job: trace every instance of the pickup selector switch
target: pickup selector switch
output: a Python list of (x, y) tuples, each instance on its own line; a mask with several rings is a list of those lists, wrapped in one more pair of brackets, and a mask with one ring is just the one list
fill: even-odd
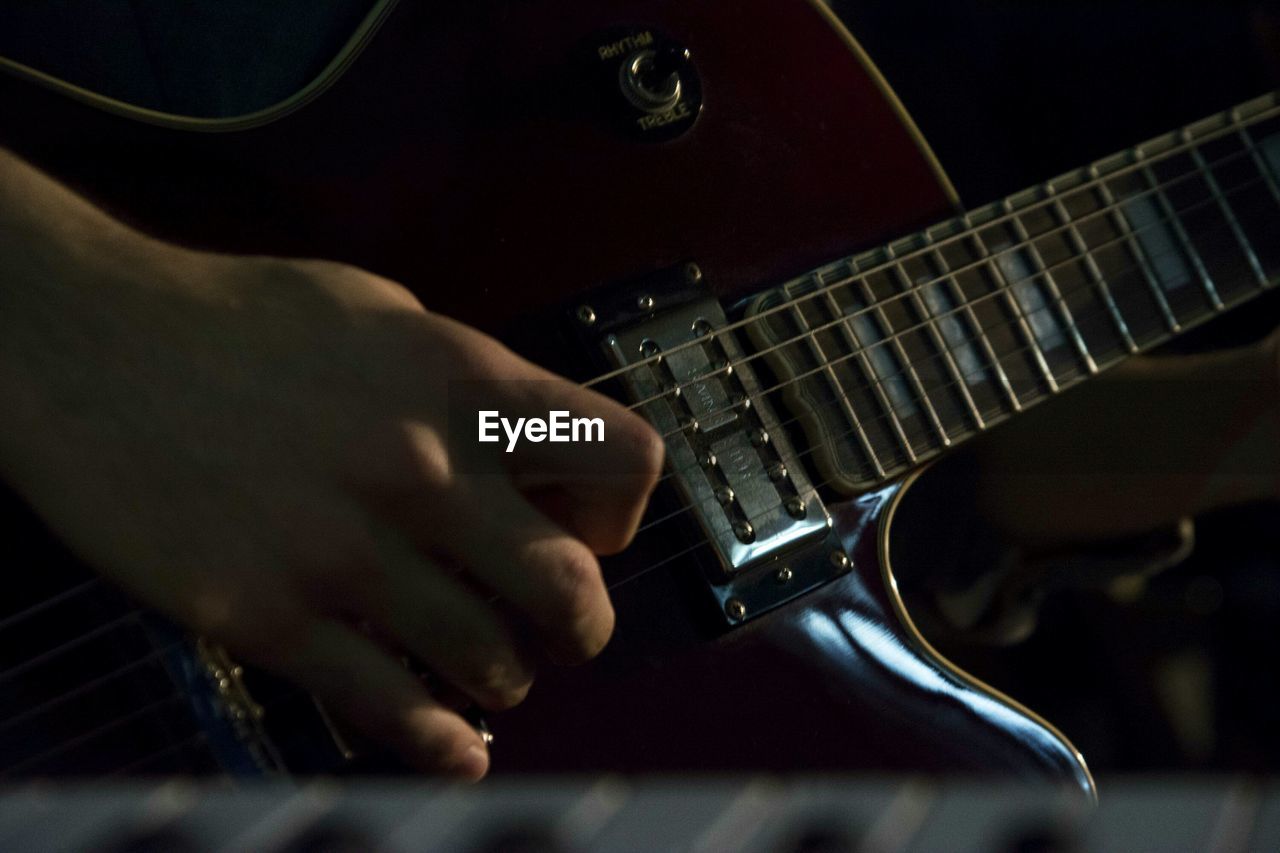
[(649, 28), (631, 27), (611, 30), (594, 35), (589, 42), (590, 61), (602, 111), (627, 135), (640, 141), (659, 142), (676, 138), (690, 129), (696, 121), (702, 106), (702, 88), (690, 49)]
[(683, 87), (680, 75), (681, 63), (672, 61), (669, 53), (642, 48), (632, 54), (620, 65), (619, 85), (624, 97), (636, 108), (652, 114), (660, 114), (671, 110), (680, 101)]

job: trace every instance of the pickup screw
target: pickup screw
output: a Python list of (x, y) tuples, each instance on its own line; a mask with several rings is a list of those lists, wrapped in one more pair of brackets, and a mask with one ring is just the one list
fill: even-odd
[(779, 482), (785, 479), (787, 475), (787, 470), (784, 464), (780, 462), (776, 462), (767, 468), (767, 473), (770, 479), (775, 482)]
[(681, 429), (696, 433), (700, 432), (700, 427), (699, 422), (694, 418), (690, 417), (686, 417), (681, 420)]
[(717, 458), (714, 453), (708, 451), (703, 453), (700, 461), (703, 466), (708, 468), (715, 467), (717, 463)]
[(806, 509), (804, 503), (799, 497), (794, 496), (787, 499), (785, 503), (785, 508), (790, 515), (795, 518), (804, 518), (806, 514)]
[(725, 603), (725, 610), (729, 617), (735, 620), (740, 620), (746, 617), (747, 610), (746, 606), (740, 599), (732, 598)]
[(577, 308), (576, 315), (580, 323), (587, 326), (593, 325), (597, 319), (597, 315), (591, 306), (587, 305), (582, 305)]
[(649, 311), (653, 309), (655, 302), (654, 298), (650, 295), (641, 295), (637, 300), (637, 307), (643, 311)]
[(841, 550), (833, 550), (830, 555), (830, 560), (834, 567), (842, 571), (848, 569), (850, 565), (850, 560), (846, 553)]
[(659, 347), (653, 340), (646, 338), (640, 343), (640, 351), (642, 355), (647, 358), (656, 355), (659, 351)]
[(727, 486), (722, 486), (715, 489), (715, 497), (722, 506), (728, 506), (734, 501), (735, 495), (733, 489)]
[(750, 440), (752, 445), (757, 448), (762, 447), (769, 442), (769, 435), (766, 430), (761, 428), (754, 431), (751, 435)]
[(693, 324), (692, 329), (695, 335), (700, 336), (706, 336), (712, 334), (713, 328), (709, 322), (704, 319), (698, 319)]
[(685, 265), (684, 270), (686, 281), (691, 284), (697, 284), (702, 280), (703, 274), (699, 266), (695, 263), (689, 263)]
[(792, 570), (788, 567), (784, 567), (779, 569), (775, 576), (777, 580), (780, 584), (785, 584), (792, 580), (794, 575)]
[(753, 542), (755, 538), (755, 533), (754, 528), (750, 522), (743, 520), (733, 521), (732, 529), (738, 539), (745, 543)]
[(750, 409), (751, 405), (750, 399), (744, 395), (739, 394), (734, 397), (733, 406), (738, 412), (745, 412)]

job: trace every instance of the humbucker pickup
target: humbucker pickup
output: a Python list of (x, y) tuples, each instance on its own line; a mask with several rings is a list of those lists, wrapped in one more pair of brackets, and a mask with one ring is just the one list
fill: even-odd
[(651, 293), (630, 301), (650, 309), (621, 323), (601, 322), (599, 342), (611, 364), (621, 369), (621, 380), (638, 408), (665, 438), (668, 466), (676, 486), (717, 554), (719, 566), (707, 576), (729, 622), (739, 623), (847, 570), (848, 564), (832, 534), (830, 516), (790, 444), (786, 432), (765, 396), (748, 357), (731, 331), (722, 331), (729, 323), (719, 302), (708, 293), (691, 294), (686, 290), (664, 304)]

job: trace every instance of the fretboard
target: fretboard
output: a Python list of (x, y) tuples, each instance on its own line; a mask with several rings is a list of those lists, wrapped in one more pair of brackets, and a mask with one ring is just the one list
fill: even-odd
[(1157, 345), (1274, 286), (1280, 276), (1280, 109), (1273, 93), (875, 250), (825, 266), (772, 292), (756, 303), (750, 333), (786, 386), (815, 447), (822, 445), (820, 464), (828, 480), (853, 491), (876, 485), (1127, 358)]

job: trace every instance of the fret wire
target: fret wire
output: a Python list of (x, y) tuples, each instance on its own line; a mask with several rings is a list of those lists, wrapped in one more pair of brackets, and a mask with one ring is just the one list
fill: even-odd
[(1191, 145), (1189, 151), (1194, 163), (1203, 174), (1207, 184), (1247, 260), (1261, 286), (1267, 287), (1267, 277), (1233, 210), (1224, 197), (1218, 181), (1196, 145)]
[(1055, 197), (1050, 208), (1059, 223), (1066, 226), (1066, 231), (1074, 250), (1081, 260), (1093, 286), (1101, 297), (1115, 326), (1126, 348), (1131, 354), (1139, 351), (1138, 345), (1132, 336), (1109, 287), (1097, 263), (1071, 215), (1066, 209), (1060, 198)]
[(818, 362), (827, 378), (837, 392), (837, 401), (848, 421), (852, 424), (864, 452), (879, 477), (883, 478), (887, 476), (887, 472), (848, 397), (843, 390), (834, 368), (838, 361), (828, 358), (818, 339), (810, 330), (810, 326), (797, 304), (793, 303), (790, 310), (799, 326), (803, 331), (803, 339), (816, 353)]
[[(1138, 170), (1152, 190), (1157, 203), (1164, 212), (1174, 233), (1178, 238), (1198, 275), (1203, 289), (1213, 308), (1220, 312), (1224, 306), (1216, 287), (1207, 268), (1172, 206), (1160, 183), (1148, 165)], [(1141, 149), (1135, 149), (1135, 154), (1141, 161), (1146, 159)]]
[(1020, 241), (1025, 242), (1025, 249), (1033, 261), (1036, 269), (1035, 273), (1015, 283), (1034, 282), (1037, 275), (1042, 278), (1044, 285), (1052, 297), (1061, 321), (1065, 324), (1069, 336), (1080, 358), (1089, 374), (1097, 374), (1098, 367), (1084, 341), (1070, 309), (1062, 298), (1060, 289), (1020, 217), (1016, 215), (1010, 220), (1015, 233)]
[[(915, 455), (915, 448), (911, 446), (911, 440), (902, 426), (902, 422), (893, 407), (893, 403), (884, 389), (884, 385), (876, 376), (876, 370), (870, 361), (869, 348), (857, 346), (856, 337), (851, 349), (856, 353), (854, 361), (879, 405), (904, 451), (909, 462), (918, 461), (919, 457)], [(840, 327), (849, 333), (849, 323), (842, 314)], [(835, 387), (840, 388), (838, 381)]]
[[(892, 341), (893, 352), (901, 365), (907, 379), (923, 405), (931, 423), (943, 446), (950, 446), (951, 442), (939, 418), (932, 402), (928, 397), (914, 365), (906, 352), (901, 339), (894, 331), (883, 308), (882, 300), (877, 300), (864, 275), (856, 278), (862, 297), (873, 307), (875, 315), (884, 330), (888, 340)], [(833, 311), (840, 315), (840, 309), (833, 296), (827, 295)], [(847, 322), (846, 326), (852, 334), (852, 329)]]
[[(1146, 251), (1141, 245), (1140, 241), (1134, 238), (1134, 230), (1128, 221), (1105, 180), (1099, 180), (1095, 188), (1103, 200), (1107, 216), (1124, 237), (1128, 247), (1137, 260), (1156, 303), (1164, 317), (1170, 333), (1178, 334), (1181, 330), (1181, 324), (1173, 312), (1164, 289), (1156, 275)], [(1090, 175), (1097, 175), (1097, 166), (1091, 166)]]
[[(719, 330), (720, 334), (754, 322), (758, 322), (771, 314), (787, 309), (790, 303), (784, 301), (761, 312), (747, 316)], [(1119, 229), (1125, 230), (1129, 224), (1121, 217), (1115, 215), (1115, 205), (1113, 204), (1079, 218), (1078, 222), (1099, 217), (1104, 217)], [(932, 237), (929, 228), (903, 240), (913, 240), (923, 243), (927, 248), (931, 242), (936, 246), (949, 245), (961, 237), (969, 237), (972, 231), (966, 231), (961, 235), (945, 238), (939, 242)], [(583, 386), (588, 387), (605, 378), (630, 370), (638, 369), (649, 362), (642, 361), (601, 376)], [(926, 259), (932, 255), (937, 259), (936, 249), (915, 249), (906, 257)], [(669, 392), (661, 392), (647, 399), (634, 402), (629, 406), (633, 410), (663, 397)], [(1158, 303), (1167, 303), (1157, 283), (1151, 278), (1152, 292)], [(1104, 191), (1104, 185), (1100, 185), (1097, 180), (1090, 180), (1088, 186), (1111, 198), (1109, 190)], [(953, 275), (977, 268), (985, 262), (976, 262), (951, 271)], [(1189, 172), (1169, 181), (1170, 186), (1194, 176), (1195, 172)], [(816, 291), (805, 296), (795, 297), (794, 301), (802, 303), (821, 295)], [(846, 279), (823, 285), (825, 287), (835, 287), (848, 286), (850, 279)], [(944, 284), (943, 277), (915, 286), (916, 290), (931, 284)], [(1081, 170), (1083, 174), (1098, 176), (1098, 165)], [(1006, 221), (1008, 216), (998, 216), (994, 220), (984, 223), (982, 227), (990, 227), (993, 223)], [(1152, 190), (1143, 190), (1130, 198), (1146, 197), (1152, 194)], [(1130, 242), (1129, 247), (1141, 258), (1146, 257), (1136, 251), (1140, 248)], [(783, 346), (791, 342), (789, 339), (772, 344), (776, 347)], [(1242, 152), (1218, 161), (1223, 162), (1232, 158), (1245, 156)], [(757, 353), (746, 358), (745, 363), (765, 353)], [(1240, 188), (1234, 187), (1226, 191), (1228, 196)], [(1175, 317), (1173, 321), (1175, 331), (1180, 327)], [(867, 271), (874, 272), (882, 269), (883, 265)], [(962, 222), (962, 218), (958, 217), (951, 222)], [(1116, 172), (1128, 172), (1128, 169), (1120, 169)], [(955, 313), (960, 309), (954, 309), (946, 313)], [(841, 322), (838, 318), (829, 325)], [(690, 344), (680, 344), (680, 349)], [(1172, 316), (1171, 311), (1166, 317)], [(811, 278), (816, 274), (810, 273)], [(1063, 229), (1057, 228), (1055, 232)]]
[[(848, 319), (841, 311), (837, 311), (838, 325), (851, 349), (856, 354), (855, 361), (874, 397), (887, 417), (888, 422), (902, 447), (909, 462), (913, 463), (917, 461), (918, 457), (886, 391), (883, 383), (879, 380), (869, 357), (870, 348), (860, 346), (856, 336), (852, 332)], [(841, 387), (837, 381), (837, 388)]]
[(1280, 204), (1280, 185), (1278, 185), (1270, 167), (1263, 159), (1247, 126), (1242, 124), (1237, 130), (1238, 135), (1244, 140), (1247, 149), (1261, 177), (1278, 204)]
[[(1046, 359), (1017, 300), (1007, 279), (979, 231), (975, 229), (972, 233), (974, 244), (985, 263), (985, 267), (998, 281), (997, 287), (1003, 294), (1005, 303), (1014, 314), (1016, 330), (1020, 330), (1028, 349), (1041, 371), (1050, 392), (1058, 392), (1058, 382), (1050, 370)], [(1010, 207), (1007, 199), (1003, 204), (1007, 211)], [(966, 225), (971, 225), (967, 214), (964, 219)]]
[[(1204, 131), (1204, 140), (1212, 140), (1238, 131), (1237, 125), (1242, 122), (1256, 123), (1280, 115), (1280, 108), (1274, 92), (1239, 106), (1228, 112), (1224, 111), (1199, 122), (1224, 121), (1223, 125)], [(583, 387), (592, 387), (602, 382), (643, 366), (644, 361), (615, 369), (595, 377), (583, 383)], [(741, 319), (719, 330), (723, 333), (734, 330), (767, 314), (784, 310), (786, 306), (779, 303), (762, 314)], [(1077, 172), (1092, 176), (1087, 187), (1097, 186), (1099, 173), (1099, 163), (1108, 162), (1114, 156), (1082, 168)], [(1136, 164), (1131, 163), (1125, 166), (1110, 168), (1107, 174), (1108, 179), (1129, 173), (1137, 168)], [(1155, 156), (1166, 159), (1180, 152), (1180, 147), (1175, 145)], [(964, 238), (967, 234), (961, 233), (946, 236), (939, 245), (952, 243)], [(985, 225), (995, 225), (1009, 217), (998, 216)], [(1243, 107), (1251, 107), (1257, 111), (1243, 118)], [(1152, 140), (1149, 144), (1158, 143), (1172, 134)], [(917, 251), (916, 256), (927, 256), (927, 251)], [(687, 342), (680, 347), (694, 346), (697, 342)], [(955, 217), (952, 222), (964, 221), (961, 217)], [(931, 238), (925, 242), (936, 242)]]
[[(996, 374), (999, 385), (1003, 388), (1014, 412), (1020, 412), (1023, 407), (1002, 364), (999, 360), (972, 307), (973, 303), (966, 298), (947, 262), (936, 246), (929, 255), (945, 275), (940, 278), (949, 286), (948, 290), (953, 300), (962, 312), (970, 325), (974, 335)], [(933, 244), (932, 236), (926, 231), (923, 235), (923, 240), (928, 246)]]
[[(1122, 231), (1122, 235), (1107, 241), (1095, 248), (1100, 248), (1128, 243), (1132, 243), (1133, 235), (1157, 226), (1149, 225), (1135, 229), (1131, 229), (1128, 233)], [(946, 315), (958, 316), (965, 315), (968, 301), (961, 294), (957, 299), (958, 305), (946, 311)], [(765, 393), (775, 390), (793, 381), (822, 370), (822, 366), (802, 374), (794, 376), (787, 380), (766, 390)], [(934, 261), (940, 269), (946, 270), (948, 266), (945, 258), (934, 248), (927, 251), (932, 252)], [(974, 299), (971, 304), (1002, 296), (1004, 294), (996, 289)], [(1250, 185), (1254, 181), (1249, 181), (1227, 189), (1226, 194), (1231, 195)], [(819, 327), (813, 331), (827, 328), (832, 328), (844, 322), (844, 318), (838, 318)], [(914, 239), (928, 245), (931, 236), (927, 231), (915, 235)], [(956, 286), (954, 281), (948, 281), (948, 276), (944, 275), (933, 278), (932, 283), (949, 283), (954, 290)], [(1213, 203), (1212, 200), (1204, 200), (1193, 205), (1182, 212), (1188, 212)], [(779, 347), (802, 339), (804, 335), (771, 346), (771, 350)], [(797, 300), (793, 303), (783, 303), (786, 308), (795, 311), (795, 306), (805, 300)], [(982, 343), (986, 351), (991, 352), (984, 336), (979, 336), (978, 340)], [(924, 250), (916, 250), (911, 257), (920, 257), (925, 255)], [(847, 286), (848, 280), (828, 285), (832, 287), (841, 286)], [(964, 266), (962, 270), (968, 270), (977, 269), (977, 263)], [(859, 353), (851, 353), (847, 356), (838, 360), (842, 361), (854, 358)], [(1026, 346), (1020, 348), (1015, 352), (1019, 354), (1030, 350)], [(1002, 323), (1004, 327), (1012, 326), (1014, 321), (1010, 320)], [(998, 366), (999, 362), (992, 353), (992, 364)], [(975, 319), (971, 317), (975, 329), (980, 328)], [(953, 280), (956, 273), (953, 269), (949, 274)], [(1145, 255), (1135, 255), (1135, 258), (1145, 258)], [(1157, 253), (1151, 257), (1160, 257), (1162, 253)], [(1138, 269), (1141, 267), (1130, 267), (1126, 270)], [(1166, 220), (1160, 219), (1159, 223), (1164, 224)], [(674, 434), (680, 430), (676, 430), (668, 435)], [(899, 294), (896, 298), (901, 298), (903, 294)], [(758, 357), (764, 353), (759, 353), (754, 357)], [(874, 345), (867, 349), (875, 349)], [(1016, 412), (1020, 407), (1015, 407)], [(1061, 265), (1055, 263), (1055, 267)], [(1097, 211), (1101, 213), (1105, 211)]]
[[(947, 371), (964, 401), (968, 413), (973, 419), (977, 430), (981, 431), (986, 428), (986, 424), (959, 369), (958, 365), (937, 324), (937, 320), (926, 306), (900, 263), (893, 263), (888, 268), (901, 288), (903, 293), (907, 294), (917, 312), (924, 320), (924, 325), (929, 334), (935, 350), (943, 360)], [(892, 248), (886, 247), (886, 256), (892, 259), (894, 255)]]

